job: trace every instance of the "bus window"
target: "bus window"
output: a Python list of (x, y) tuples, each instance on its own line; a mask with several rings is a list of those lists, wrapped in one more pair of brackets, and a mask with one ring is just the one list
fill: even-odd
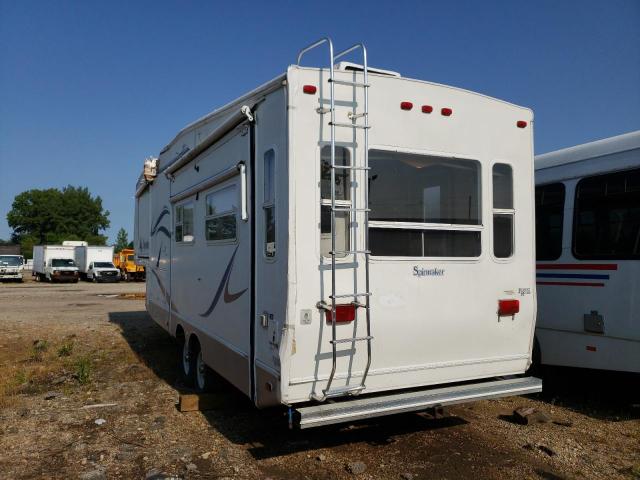
[(640, 169), (624, 171), (582, 178), (576, 187), (574, 215), (573, 254), (577, 259), (640, 259)]
[(537, 260), (547, 261), (556, 260), (561, 256), (562, 250), (562, 241), (565, 193), (565, 187), (563, 183), (555, 183), (536, 187), (535, 191), (536, 213), (536, 254)]

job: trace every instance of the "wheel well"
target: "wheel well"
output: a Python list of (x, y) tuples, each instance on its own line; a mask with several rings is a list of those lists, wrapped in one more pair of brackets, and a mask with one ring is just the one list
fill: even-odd
[(191, 352), (193, 352), (200, 349), (200, 343), (198, 338), (196, 334), (192, 333), (189, 337), (189, 348)]
[(181, 325), (177, 325), (175, 333), (175, 338), (179, 341), (184, 341), (185, 335), (185, 333)]

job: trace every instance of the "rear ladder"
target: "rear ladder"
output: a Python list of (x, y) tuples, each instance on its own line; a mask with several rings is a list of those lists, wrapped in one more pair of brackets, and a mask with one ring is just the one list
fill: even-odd
[[(369, 168), (368, 153), (368, 132), (370, 128), (368, 110), (368, 75), (367, 52), (365, 44), (357, 44), (335, 55), (331, 39), (323, 38), (301, 50), (297, 59), (298, 66), (304, 54), (321, 45), (328, 44), (330, 57), (329, 72), (330, 109), (319, 109), (320, 114), (330, 113), (331, 179), (331, 285), (330, 305), (323, 300), (318, 303), (318, 308), (331, 313), (332, 349), (332, 368), (326, 386), (322, 391), (322, 395), (315, 394), (314, 398), (320, 402), (328, 398), (346, 395), (356, 395), (366, 388), (365, 383), (370, 367), (372, 358), (370, 309), (369, 252), (369, 235), (368, 231), (369, 217), (368, 201), (369, 197), (368, 172)], [(336, 371), (338, 344), (354, 343), (364, 341), (367, 345), (367, 363), (359, 385), (352, 385), (331, 389)], [(366, 336), (338, 339), (336, 327), (336, 300), (351, 298), (356, 312), (356, 323), (358, 319), (357, 313), (361, 308), (365, 310), (366, 325)], [(364, 138), (364, 160), (361, 166), (356, 165), (357, 155), (352, 155), (351, 165), (337, 165), (335, 152), (336, 148), (336, 137), (335, 132), (337, 127), (353, 129), (355, 135), (357, 130), (362, 129)], [(335, 118), (335, 84), (364, 89), (364, 103), (362, 112), (352, 112), (348, 115), (352, 123), (338, 123)], [(335, 78), (334, 66), (337, 60), (356, 50), (361, 50), (363, 59), (363, 82), (339, 80)], [(351, 293), (336, 293), (336, 256), (352, 256), (353, 262), (344, 265), (343, 269), (349, 265), (355, 270), (353, 277), (353, 288)], [(348, 212), (351, 244), (350, 250), (336, 251), (336, 213)], [(336, 170), (349, 171), (351, 194), (351, 207), (336, 205)], [(358, 292), (357, 285), (358, 256), (364, 257), (365, 279), (365, 292)], [(364, 248), (358, 249), (358, 214), (364, 215)], [(357, 194), (359, 185), (364, 185), (364, 208), (353, 208), (358, 198)], [(364, 177), (362, 182), (358, 182), (358, 174)], [(358, 119), (363, 119), (363, 123), (358, 123)]]

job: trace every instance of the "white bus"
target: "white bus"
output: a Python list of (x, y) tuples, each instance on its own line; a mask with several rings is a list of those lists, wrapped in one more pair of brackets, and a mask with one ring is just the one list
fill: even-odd
[(536, 156), (536, 224), (538, 312), (535, 355), (541, 364), (632, 372), (640, 371), (640, 131)]
[[(330, 39), (323, 39), (300, 51), (298, 62), (281, 75), (183, 129), (155, 158), (147, 160), (136, 190), (135, 244), (137, 260), (148, 268), (146, 306), (155, 321), (178, 339), (182, 349), (180, 368), (186, 380), (205, 390), (214, 369), (260, 406), (288, 405), (290, 422), (307, 427), (466, 401), (540, 391), (542, 382), (534, 378), (503, 378), (525, 372), (530, 364), (536, 309), (535, 285), (532, 111), (470, 91), (401, 77), (398, 73), (369, 68), (363, 44), (335, 54)], [(329, 67), (305, 68), (299, 63), (308, 50), (329, 47)], [(363, 54), (362, 64), (338, 63), (346, 54)]]

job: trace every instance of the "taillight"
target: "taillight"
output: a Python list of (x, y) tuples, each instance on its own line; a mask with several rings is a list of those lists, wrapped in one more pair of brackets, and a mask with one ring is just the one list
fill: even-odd
[(421, 109), (423, 113), (427, 113), (428, 114), (432, 113), (433, 109), (434, 108), (430, 105), (423, 105)]
[[(355, 316), (356, 306), (353, 304), (342, 304), (340, 305), (336, 305), (336, 323), (343, 323), (350, 322), (355, 320)], [(326, 321), (330, 323), (332, 320), (332, 314), (331, 310), (326, 310), (325, 313), (326, 317)]]
[(516, 124), (518, 128), (525, 128), (527, 126), (527, 122), (522, 120), (518, 120)]
[(403, 101), (402, 103), (401, 101), (400, 108), (403, 110), (410, 110), (413, 108), (413, 104), (411, 102)]
[(451, 116), (453, 112), (451, 108), (448, 108), (446, 107), (441, 109), (441, 114), (444, 116)]
[(512, 316), (519, 312), (519, 300), (509, 299), (504, 300), (499, 300), (498, 311), (498, 316)]
[(303, 88), (303, 92), (306, 94), (315, 94), (317, 90), (317, 87), (313, 85), (304, 85)]

